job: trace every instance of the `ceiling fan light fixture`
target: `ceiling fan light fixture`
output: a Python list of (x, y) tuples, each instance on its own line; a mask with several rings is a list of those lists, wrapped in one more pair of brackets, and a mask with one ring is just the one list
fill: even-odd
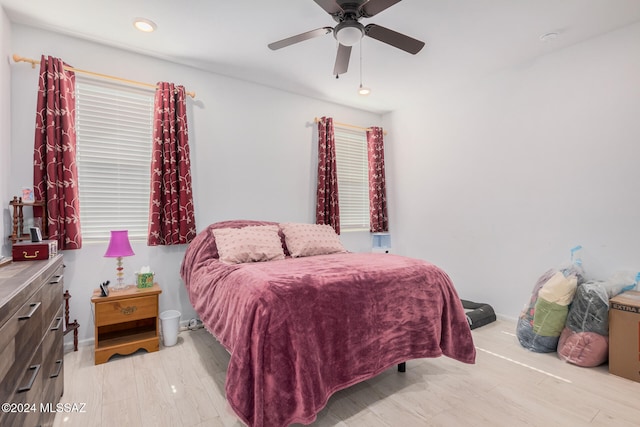
[(145, 18), (135, 18), (133, 22), (134, 27), (140, 31), (149, 33), (154, 31), (157, 27), (157, 25), (152, 21)]
[(339, 43), (345, 46), (353, 46), (359, 42), (364, 35), (364, 30), (363, 25), (356, 21), (343, 21), (336, 26), (334, 30), (334, 36)]

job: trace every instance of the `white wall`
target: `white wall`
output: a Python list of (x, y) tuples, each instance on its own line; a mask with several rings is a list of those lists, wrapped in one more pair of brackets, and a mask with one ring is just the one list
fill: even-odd
[[(0, 231), (4, 237), (11, 234), (11, 221), (8, 204), (12, 197), (9, 189), (11, 172), (11, 125), (10, 102), (11, 98), (10, 93), (11, 69), (9, 64), (11, 40), (11, 25), (3, 9), (0, 6), (0, 57), (2, 60), (0, 62), (0, 200), (1, 204), (0, 213)], [(3, 238), (0, 244), (0, 255), (5, 256), (10, 256), (11, 252), (9, 241)]]
[[(209, 73), (160, 60), (19, 25), (13, 25), (12, 50), (25, 57), (38, 58), (43, 54), (59, 57), (74, 67), (145, 82), (172, 81), (198, 93), (196, 99), (188, 102), (190, 138), (196, 219), (199, 231), (214, 221), (232, 219), (254, 219), (309, 222), (315, 221), (316, 130), (313, 119), (327, 114), (339, 121), (368, 126), (381, 123), (381, 116)], [(31, 172), (34, 120), (38, 70), (23, 63), (12, 65), (12, 168), (10, 190), (15, 192), (32, 181)], [(114, 281), (115, 261), (102, 257), (106, 248), (105, 244), (85, 244), (81, 250), (65, 252), (65, 284), (72, 294), (71, 313), (80, 323), (81, 340), (93, 339), (93, 327), (90, 299), (93, 289), (104, 280)], [(131, 242), (136, 255), (125, 259), (125, 268), (132, 272), (142, 265), (149, 265), (155, 270), (156, 278), (163, 290), (160, 300), (160, 310), (177, 309), (183, 313), (182, 321), (195, 317), (179, 275), (179, 268), (186, 247), (147, 247), (144, 242)], [(350, 237), (350, 249), (357, 250), (369, 236)]]
[(426, 96), (412, 107), (385, 115), (383, 123), (389, 132), (386, 148), (392, 236), (396, 252), (429, 260), (443, 267), (452, 277), (462, 298), (489, 303), (501, 314), (516, 318), (527, 301), (536, 279), (546, 270), (570, 260), (570, 248), (582, 244), (585, 270), (589, 278), (605, 278), (619, 270), (640, 270), (640, 51), (640, 23), (625, 28), (508, 69), (456, 91)]

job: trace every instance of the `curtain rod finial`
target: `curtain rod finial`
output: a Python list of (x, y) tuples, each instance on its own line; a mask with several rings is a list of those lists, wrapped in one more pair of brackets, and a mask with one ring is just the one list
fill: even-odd
[(28, 62), (32, 65), (33, 70), (38, 62), (38, 61), (32, 59), (26, 58), (14, 53), (11, 58), (15, 61), (13, 62)]

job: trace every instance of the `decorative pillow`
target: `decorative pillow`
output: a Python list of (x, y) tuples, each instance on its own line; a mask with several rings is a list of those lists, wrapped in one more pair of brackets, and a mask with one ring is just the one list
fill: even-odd
[(347, 252), (340, 240), (334, 229), (329, 225), (294, 223), (282, 223), (281, 227), (285, 237), (286, 245), (292, 257), (299, 257)]
[(279, 227), (276, 225), (266, 225), (262, 226), (249, 226), (241, 228), (227, 228), (213, 229), (212, 232), (215, 238), (220, 260), (224, 262), (233, 264), (251, 262), (276, 260), (285, 258), (279, 234)]
[[(235, 229), (242, 228), (249, 226), (256, 226), (273, 225), (278, 226), (278, 222), (251, 220), (227, 220), (214, 223), (208, 226), (207, 229), (203, 230), (200, 234), (207, 234), (212, 238), (206, 238), (212, 258), (219, 259), (219, 255), (216, 243), (215, 242), (215, 237), (212, 232), (214, 229), (231, 228)], [(290, 256), (287, 248), (286, 247), (284, 234), (279, 227), (279, 235), (281, 240), (281, 244), (286, 257)]]

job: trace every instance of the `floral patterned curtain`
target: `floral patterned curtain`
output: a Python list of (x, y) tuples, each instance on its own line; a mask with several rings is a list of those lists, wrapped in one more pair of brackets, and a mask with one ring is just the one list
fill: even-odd
[(171, 83), (159, 82), (155, 97), (153, 141), (151, 172), (150, 216), (148, 242), (148, 246), (183, 244), (189, 243), (196, 236), (196, 229), (191, 180), (186, 107), (186, 92), (184, 86), (175, 86)]
[(368, 149), (369, 177), (370, 222), (370, 232), (388, 232), (388, 222), (386, 192), (384, 153), (383, 132), (382, 128), (377, 127), (373, 127), (368, 129), (366, 133)]
[(336, 163), (336, 154), (333, 122), (333, 118), (322, 117), (318, 123), (318, 172), (317, 191), (316, 224), (327, 224), (332, 226), (338, 235), (340, 233), (339, 209), (338, 196), (338, 187)]
[[(39, 86), (38, 90), (34, 147), (34, 167), (33, 171), (34, 195), (36, 200), (45, 202), (47, 216), (46, 220), (48, 239), (57, 241), (59, 250), (80, 249), (82, 245), (77, 178), (75, 116), (75, 74), (64, 69), (65, 63), (60, 59), (42, 55), (40, 63)], [(34, 216), (42, 216), (42, 208), (34, 207)]]

